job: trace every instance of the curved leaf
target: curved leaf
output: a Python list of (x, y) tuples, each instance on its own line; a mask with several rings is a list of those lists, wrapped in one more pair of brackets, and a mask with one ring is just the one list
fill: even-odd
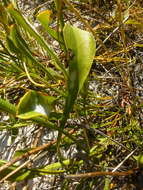
[(18, 105), (17, 110), (17, 114), (19, 118), (24, 119), (29, 119), (41, 116), (45, 117), (49, 116), (52, 108), (52, 105), (55, 100), (55, 98), (50, 96), (47, 96), (35, 91), (29, 91), (22, 97)]
[(55, 39), (58, 41), (63, 43), (63, 41), (61, 35), (58, 34), (58, 32), (50, 27), (49, 24), (51, 21), (51, 16), (52, 12), (49, 10), (43, 10), (45, 11), (41, 11), (38, 15), (37, 13), (37, 17), (36, 17), (41, 24), (46, 30), (49, 34), (50, 35)]
[(11, 52), (18, 54), (16, 55), (20, 54), (22, 58), (23, 57), (28, 59), (26, 60), (30, 60), (43, 70), (47, 74), (50, 79), (54, 79), (54, 78), (51, 73), (52, 72), (49, 72), (47, 68), (46, 68), (33, 56), (31, 51), (29, 47), (25, 41), (20, 34), (16, 25), (14, 24), (13, 23), (10, 27), (10, 33), (8, 37), (7, 38), (7, 43), (9, 48)]
[(63, 31), (64, 38), (67, 49), (71, 50), (73, 55), (71, 57), (69, 65), (69, 73), (68, 90), (68, 94), (65, 109), (65, 113), (68, 117), (68, 115), (71, 110), (78, 93), (82, 88), (85, 81), (89, 73), (95, 54), (95, 42), (94, 38), (92, 34), (86, 31), (80, 29), (76, 27), (69, 25), (71, 24), (66, 24)]
[(54, 61), (55, 59), (55, 66), (59, 68), (63, 72), (65, 77), (67, 77), (67, 73), (64, 67), (63, 66), (63, 65), (59, 59), (55, 51), (50, 47), (49, 46), (45, 40), (44, 39), (31, 24), (18, 10), (14, 8), (12, 4), (10, 4), (7, 8), (7, 10), (11, 15), (17, 22), (20, 26), (22, 26), (24, 30), (28, 32), (32, 37), (34, 37), (41, 46), (41, 47), (45, 49), (46, 52), (47, 50), (48, 55), (50, 55), (53, 59)]
[[(69, 65), (70, 73), (70, 77), (72, 78), (73, 73), (77, 73), (75, 75), (77, 78), (78, 86), (78, 90), (80, 91), (88, 75), (95, 55), (95, 42), (94, 38), (92, 34), (86, 31), (80, 29), (76, 27), (69, 25), (71, 24), (66, 24), (64, 28), (63, 35), (64, 33), (64, 38), (66, 45), (67, 49), (68, 49), (72, 50), (74, 58), (73, 56), (73, 58), (72, 65)], [(72, 84), (72, 79), (71, 82)]]

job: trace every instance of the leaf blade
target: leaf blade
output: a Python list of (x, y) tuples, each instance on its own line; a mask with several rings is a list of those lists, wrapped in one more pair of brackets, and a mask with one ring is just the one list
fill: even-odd
[(28, 119), (35, 118), (40, 116), (44, 117), (48, 117), (50, 114), (52, 107), (52, 105), (55, 99), (54, 97), (47, 96), (32, 90), (30, 91), (28, 91), (21, 99), (17, 107), (17, 116), (22, 119)]
[(86, 31), (80, 29), (76, 27), (69, 25), (71, 24), (66, 24), (63, 31), (64, 38), (66, 46), (68, 50), (72, 50), (73, 54), (73, 55), (69, 64), (69, 72), (68, 91), (68, 96), (67, 96), (65, 108), (64, 113), (65, 117), (67, 118), (69, 114), (72, 109), (73, 105), (78, 94), (82, 88), (85, 81), (90, 71), (95, 54), (95, 42), (94, 38), (92, 34)]

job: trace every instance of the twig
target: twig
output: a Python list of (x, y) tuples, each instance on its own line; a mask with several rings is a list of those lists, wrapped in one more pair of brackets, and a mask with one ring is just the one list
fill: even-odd
[(30, 160), (34, 160), (37, 156), (37, 154), (35, 155), (31, 158), (25, 162), (13, 171), (11, 172), (0, 180), (0, 183), (4, 182), (6, 180), (20, 170), (26, 166), (32, 161)]
[(127, 155), (123, 161), (117, 165), (118, 166), (114, 168), (112, 172), (114, 172), (120, 168), (121, 166), (122, 165), (123, 165), (126, 160), (134, 154), (134, 152), (139, 148), (136, 148), (136, 149), (132, 151), (129, 155)]
[(134, 168), (134, 169), (122, 172), (108, 172), (104, 171), (106, 172), (102, 171), (104, 172), (100, 171), (87, 173), (75, 174), (65, 176), (66, 179), (77, 178), (87, 178), (99, 176), (107, 176), (105, 175), (114, 176), (127, 176), (133, 174), (134, 174), (135, 171), (139, 169), (138, 168)]
[[(1, 172), (6, 169), (10, 166), (18, 161), (28, 157), (33, 154), (39, 153), (38, 152), (46, 149), (52, 145), (53, 145), (58, 141), (56, 140), (51, 141), (53, 142), (48, 143), (33, 149), (34, 150), (31, 150), (20, 156), (8, 162), (2, 166), (0, 168), (0, 172)], [(72, 130), (68, 133), (73, 134), (74, 132), (74, 130)], [(67, 136), (63, 135), (62, 138), (64, 138)]]

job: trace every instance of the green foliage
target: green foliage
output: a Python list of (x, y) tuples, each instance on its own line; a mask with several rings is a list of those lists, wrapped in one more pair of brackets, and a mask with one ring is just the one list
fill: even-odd
[(16, 109), (14, 105), (8, 102), (10, 101), (6, 100), (0, 98), (0, 110), (3, 111), (4, 111), (10, 114), (15, 115), (16, 115)]
[(52, 105), (55, 100), (55, 98), (54, 97), (46, 96), (34, 91), (29, 91), (22, 97), (18, 105), (17, 112), (17, 116), (22, 119), (28, 119), (40, 116), (48, 117), (50, 114), (52, 107)]
[(71, 108), (73, 103), (76, 98), (78, 93), (82, 88), (85, 81), (88, 75), (91, 68), (92, 63), (95, 55), (95, 41), (93, 35), (88, 32), (81, 30), (68, 24), (66, 24), (63, 31), (64, 38), (66, 46), (69, 51), (71, 51), (71, 55), (72, 54), (69, 61), (69, 74), (68, 89), (67, 106), (66, 104), (67, 108), (66, 107), (65, 111), (67, 114)]
[(9, 5), (7, 9), (8, 11), (14, 18), (19, 25), (20, 23), (20, 26), (24, 28), (25, 31), (29, 32), (30, 35), (34, 37), (41, 46), (43, 48), (47, 51), (48, 55), (49, 55), (54, 59), (56, 63), (61, 69), (66, 76), (66, 72), (60, 61), (58, 57), (52, 48), (50, 48), (46, 42), (40, 34), (38, 34), (38, 33), (28, 21), (28, 20), (25, 19), (18, 10), (14, 9), (15, 8), (11, 5)]
[(47, 10), (43, 11), (36, 15), (38, 16), (36, 17), (38, 20), (48, 33), (49, 35), (53, 37), (53, 38), (61, 43), (64, 43), (61, 36), (57, 31), (52, 29), (49, 25), (50, 22), (52, 18), (51, 19), (51, 14), (52, 14), (50, 10)]
[[(142, 70), (140, 54), (142, 56), (142, 43), (140, 43), (142, 32), (142, 11), (139, 1), (132, 4), (131, 0), (111, 1), (102, 0), (104, 1), (82, 0), (76, 1), (60, 0), (56, 0), (48, 2), (48, 8), (45, 8), (47, 4), (42, 4), (30, 10), (30, 14), (25, 14), (25, 12), (20, 10), (17, 1), (5, 1), (0, 2), (0, 110), (1, 114), (0, 131), (6, 130), (11, 138), (11, 142), (15, 144), (15, 139), (21, 134), (21, 139), (17, 142), (19, 148), (12, 156), (11, 162), (0, 160), (0, 182), (7, 180), (11, 182), (17, 182), (51, 174), (55, 176), (55, 183), (63, 189), (105, 189), (122, 188), (122, 184), (126, 184), (130, 187), (131, 176), (129, 175), (125, 181), (123, 177), (123, 183), (117, 182), (115, 178), (108, 176), (102, 177), (102, 172), (90, 179), (89, 176), (96, 174), (97, 171), (110, 171), (117, 167), (120, 171), (133, 170), (138, 165), (140, 170), (142, 166), (142, 113), (143, 109), (142, 96), (142, 88), (140, 85)], [(22, 137), (23, 130), (32, 128), (30, 141), (27, 136)], [(43, 144), (43, 137), (47, 130), (48, 134), (48, 142)], [(40, 167), (35, 165), (39, 162), (44, 158), (48, 160), (48, 164), (40, 163)], [(58, 131), (59, 137), (55, 132), (52, 139), (49, 135), (52, 132)], [(64, 177), (59, 183), (59, 176)], [(79, 173), (85, 173), (83, 177)], [(14, 164), (19, 161), (21, 164)], [(84, 180), (84, 176), (88, 179)], [(126, 160), (127, 164), (123, 161)]]

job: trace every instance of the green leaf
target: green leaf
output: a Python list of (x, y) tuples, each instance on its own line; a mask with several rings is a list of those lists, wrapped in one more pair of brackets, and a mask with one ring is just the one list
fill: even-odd
[(75, 100), (77, 96), (79, 91), (81, 90), (86, 79), (88, 75), (91, 68), (92, 64), (95, 54), (95, 42), (94, 38), (92, 34), (86, 31), (80, 29), (76, 27), (69, 25), (71, 24), (66, 24), (63, 31), (64, 38), (67, 49), (72, 51), (72, 55), (69, 64), (69, 73), (68, 90), (68, 94), (66, 102), (65, 111), (65, 113), (68, 117), (69, 112), (71, 111)]
[(21, 55), (21, 60), (22, 58), (24, 62), (27, 58), (27, 62), (29, 60), (31, 60), (31, 62), (36, 64), (39, 67), (45, 72), (46, 72), (48, 76), (50, 79), (54, 79), (54, 78), (50, 71), (46, 68), (39, 62), (36, 59), (32, 54), (32, 53), (29, 47), (25, 41), (20, 34), (20, 32), (18, 30), (17, 26), (14, 24), (10, 26), (10, 33), (8, 37), (7, 38), (7, 43), (10, 50), (12, 52), (18, 55)]
[(51, 20), (51, 11), (49, 10), (43, 10), (45, 11), (41, 11), (38, 15), (37, 13), (37, 18), (36, 16), (37, 19), (46, 30), (49, 34), (50, 35), (56, 40), (60, 42), (63, 42), (62, 38), (58, 33), (58, 32), (53, 29), (49, 26), (49, 24)]
[[(11, 50), (11, 52), (14, 45), (15, 48), (13, 52), (17, 54), (17, 55), (20, 54), (25, 58), (28, 57), (32, 62), (37, 63), (36, 59), (34, 59), (36, 58), (32, 56), (32, 53), (29, 48), (25, 41), (21, 36), (18, 30), (16, 25), (14, 24), (13, 23), (10, 27), (10, 32), (8, 38), (9, 39), (8, 43), (10, 50)], [(13, 41), (13, 43), (13, 47), (10, 43), (10, 39), (12, 43)], [(11, 45), (11, 49), (10, 46), (10, 45)]]
[[(72, 161), (68, 159), (69, 160), (63, 160), (63, 161), (62, 163), (58, 162), (57, 163), (53, 163), (49, 165), (38, 168), (31, 169), (36, 172), (37, 175), (42, 176), (40, 175), (53, 174), (57, 174), (61, 173), (66, 172), (66, 170), (61, 168), (63, 168), (63, 164), (65, 168), (66, 165), (67, 169), (72, 163)], [(78, 161), (74, 162), (74, 164), (79, 166), (80, 165), (83, 163), (83, 160)]]
[(11, 177), (13, 180), (14, 181), (18, 181), (16, 182), (20, 181), (23, 181), (25, 179), (30, 179), (31, 175), (32, 177), (31, 171), (26, 168), (27, 169), (23, 169), (16, 173), (16, 175), (14, 175)]
[[(56, 169), (61, 169), (63, 165), (59, 162), (55, 163), (53, 163), (49, 165), (42, 167), (44, 168), (39, 168), (41, 169), (49, 171), (58, 170)], [(64, 160), (63, 163), (66, 167), (67, 166), (70, 164), (70, 160)]]
[(47, 96), (35, 91), (29, 91), (22, 97), (18, 105), (17, 110), (17, 114), (19, 118), (24, 119), (29, 119), (41, 116), (44, 117), (45, 117), (49, 116), (52, 108), (52, 105), (55, 100), (55, 98), (50, 96)]
[[(26, 168), (24, 168), (20, 170), (10, 177), (9, 176), (8, 181), (14, 182), (17, 181), (21, 181), (30, 176), (31, 171), (30, 171)], [(14, 164), (12, 165), (6, 169), (1, 172), (0, 173), (0, 179), (1, 179), (7, 175), (12, 172), (16, 169), (17, 169), (18, 166)], [(7, 161), (1, 160), (0, 161), (0, 166), (2, 166), (7, 163)]]
[(16, 113), (16, 109), (15, 105), (14, 105), (8, 102), (10, 101), (6, 100), (0, 98), (0, 110), (1, 110), (10, 114), (15, 115)]
[(143, 154), (139, 154), (141, 155), (136, 156), (137, 160), (137, 163), (139, 168), (143, 168)]
[(54, 50), (50, 47), (49, 46), (42, 36), (41, 36), (26, 18), (24, 18), (24, 17), (18, 10), (14, 8), (12, 4), (10, 4), (7, 8), (7, 10), (20, 26), (26, 31), (33, 37), (37, 40), (37, 43), (39, 43), (41, 47), (45, 49), (46, 52), (47, 50), (48, 55), (50, 55), (53, 60), (54, 58), (55, 62), (55, 67), (56, 65), (58, 69), (59, 68), (64, 74), (66, 78), (67, 74), (67, 73), (65, 69), (59, 59), (57, 55)]
[(44, 25), (49, 25), (52, 19), (51, 16), (52, 15), (52, 11), (50, 10), (43, 10), (45, 11), (41, 11), (41, 12), (37, 14), (37, 17), (40, 22), (41, 20)]
[(7, 36), (6, 41), (8, 50), (13, 53), (19, 55), (19, 53), (20, 53), (18, 48), (14, 45), (13, 41), (11, 40), (9, 36)]
[(126, 21), (125, 24), (127, 24), (138, 25), (142, 26), (142, 23), (132, 19), (130, 19)]
[(33, 149), (31, 148), (25, 148), (27, 149), (16, 150), (14, 154), (13, 158), (19, 157), (31, 150)]
[[(72, 83), (71, 86), (75, 85), (74, 84), (72, 80), (76, 80), (78, 84), (78, 91), (80, 91), (89, 73), (95, 54), (95, 42), (94, 38), (92, 34), (86, 31), (80, 29), (76, 27), (69, 25), (71, 24), (66, 24), (64, 28), (63, 35), (64, 33), (64, 38), (66, 45), (67, 49), (72, 50), (74, 58), (73, 56), (73, 58), (72, 65), (69, 65), (69, 68), (71, 80), (70, 82)], [(74, 75), (77, 78), (75, 79), (74, 79)]]

